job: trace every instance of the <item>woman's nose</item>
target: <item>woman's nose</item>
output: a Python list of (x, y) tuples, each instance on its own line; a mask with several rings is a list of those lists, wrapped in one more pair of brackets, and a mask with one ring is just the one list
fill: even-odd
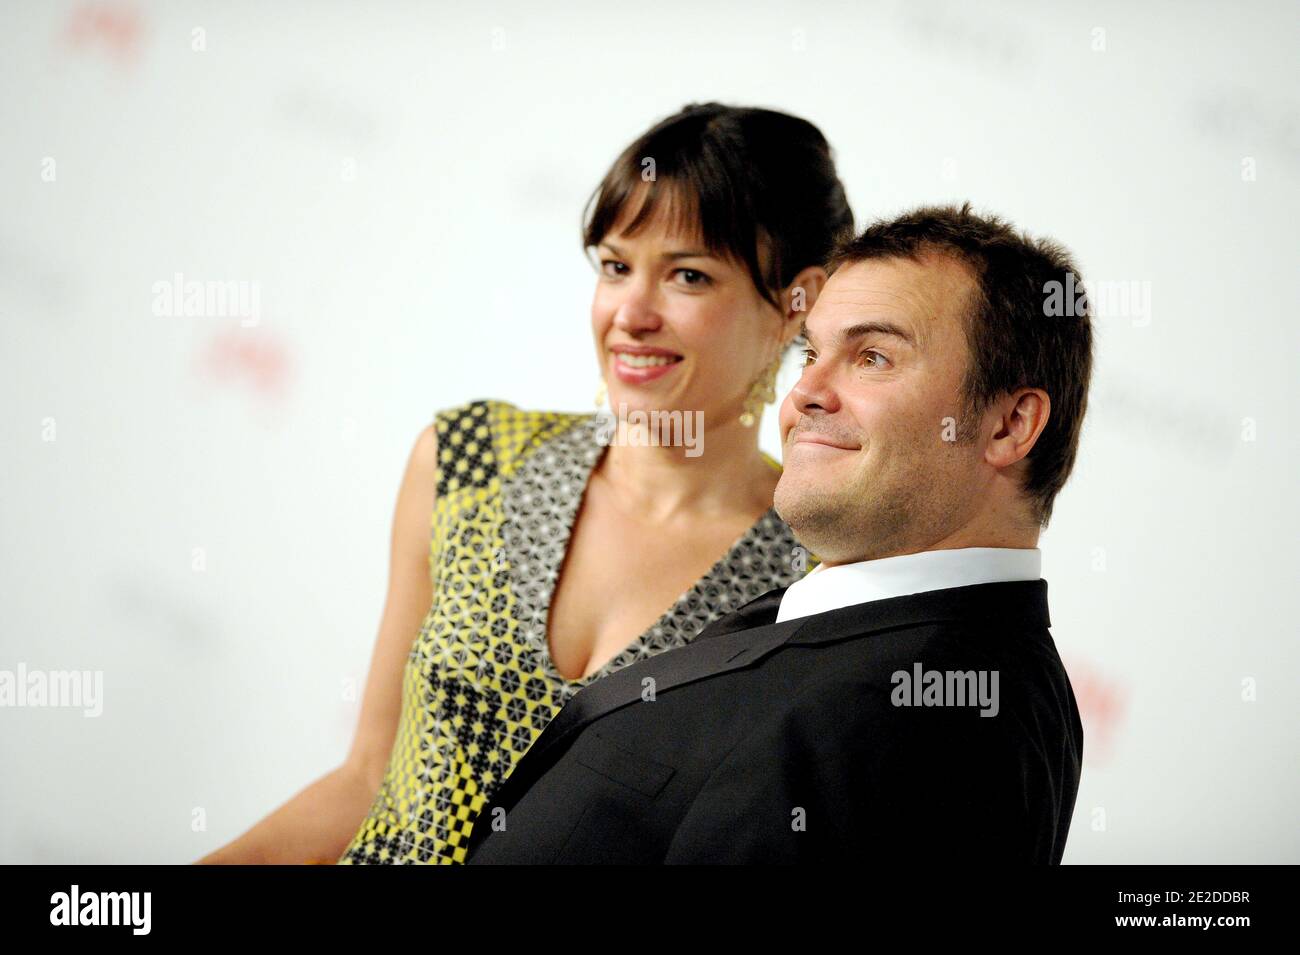
[(619, 330), (630, 334), (650, 332), (658, 329), (662, 323), (662, 319), (647, 293), (631, 291), (620, 303), (615, 313), (614, 324)]

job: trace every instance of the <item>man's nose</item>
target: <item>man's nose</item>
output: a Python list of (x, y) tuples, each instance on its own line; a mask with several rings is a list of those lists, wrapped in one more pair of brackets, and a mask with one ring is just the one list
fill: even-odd
[(830, 367), (814, 362), (804, 366), (800, 376), (792, 388), (788, 398), (793, 408), (802, 415), (815, 411), (834, 412), (838, 410), (839, 402)]

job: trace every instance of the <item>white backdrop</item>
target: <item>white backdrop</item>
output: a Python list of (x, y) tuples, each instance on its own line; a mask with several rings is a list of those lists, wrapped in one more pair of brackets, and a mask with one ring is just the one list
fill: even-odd
[[(434, 410), (481, 396), (554, 409), (589, 409), (597, 375), (587, 316), (594, 277), (578, 241), (581, 206), (615, 155), (644, 128), (688, 102), (711, 100), (784, 109), (816, 122), (832, 142), (859, 224), (922, 202), (966, 199), (1070, 246), (1089, 280), (1132, 284), (1151, 298), (1098, 319), (1098, 362), (1079, 466), (1042, 541), (1056, 639), (1084, 711), (1087, 758), (1065, 862), (1297, 862), (1297, 508), (1295, 227), (1300, 220), (1300, 107), (1293, 70), (1299, 30), (1293, 4), (1093, 4), (1086, 13), (1043, 4), (783, 3), (530, 4), (422, 4), (29, 2), (0, 5), (0, 399), (0, 575), (0, 668), (103, 671), (102, 714), (36, 706), (0, 708), (0, 862), (188, 862), (230, 839), (345, 756), (359, 709), (345, 689), (363, 684), (384, 595), (391, 514), (407, 453)], [(156, 315), (153, 286), (174, 277), (243, 283), (259, 295), (259, 321)], [(764, 447), (779, 454), (774, 413), (767, 415)]]

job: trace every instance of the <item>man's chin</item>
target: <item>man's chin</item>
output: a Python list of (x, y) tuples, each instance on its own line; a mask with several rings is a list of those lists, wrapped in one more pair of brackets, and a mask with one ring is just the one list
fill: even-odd
[(778, 515), (799, 535), (799, 524), (814, 527), (833, 515), (835, 509), (833, 491), (828, 487), (823, 487), (818, 484), (811, 485), (799, 480), (797, 476), (791, 477), (788, 471), (783, 473), (775, 489), (773, 503)]

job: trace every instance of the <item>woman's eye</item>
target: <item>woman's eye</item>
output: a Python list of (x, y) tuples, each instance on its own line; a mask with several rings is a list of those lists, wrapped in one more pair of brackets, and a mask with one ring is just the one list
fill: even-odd
[[(615, 276), (625, 274), (618, 269), (626, 269), (626, 265), (618, 260), (605, 259), (601, 261), (601, 267), (603, 272), (608, 275)], [(610, 266), (614, 267), (612, 270)]]
[(801, 358), (800, 365), (805, 366), (811, 364), (815, 359), (815, 354), (811, 348), (802, 348), (800, 350)]
[(685, 284), (692, 286), (700, 286), (709, 284), (711, 280), (709, 276), (702, 272), (692, 269), (683, 268), (675, 270), (675, 273), (683, 278)]

